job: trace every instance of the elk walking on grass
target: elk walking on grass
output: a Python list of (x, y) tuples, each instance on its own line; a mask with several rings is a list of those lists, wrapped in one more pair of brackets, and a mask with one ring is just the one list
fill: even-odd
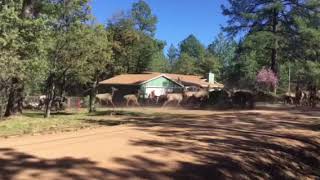
[(133, 104), (139, 106), (140, 106), (140, 105), (138, 101), (138, 95), (136, 94), (127, 94), (129, 95), (125, 95), (124, 98), (126, 101), (126, 106), (128, 107), (130, 103), (131, 101), (132, 103)]
[(113, 98), (115, 91), (119, 90), (113, 87), (111, 89), (112, 92), (111, 93), (97, 94), (96, 97), (97, 101), (101, 104), (101, 102), (103, 102), (110, 103), (114, 108), (115, 106), (113, 102)]

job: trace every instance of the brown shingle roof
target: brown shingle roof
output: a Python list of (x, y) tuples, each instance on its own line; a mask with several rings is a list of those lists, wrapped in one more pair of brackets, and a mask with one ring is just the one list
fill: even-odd
[(116, 76), (106, 80), (100, 82), (99, 84), (111, 84), (128, 85), (138, 85), (144, 82), (161, 75), (161, 73), (144, 73), (140, 74), (124, 74)]
[[(114, 77), (100, 82), (100, 84), (107, 84), (112, 85), (110, 84), (121, 85), (138, 85), (149, 80), (157, 77), (163, 75), (179, 83), (180, 82), (184, 85), (193, 85), (203, 87), (208, 87), (209, 83), (204, 79), (200, 76), (194, 75), (171, 74), (166, 73), (150, 72), (151, 73), (133, 74), (125, 74), (119, 75)], [(214, 84), (210, 84), (211, 89), (212, 88), (223, 88), (223, 85), (219, 83), (215, 82)]]

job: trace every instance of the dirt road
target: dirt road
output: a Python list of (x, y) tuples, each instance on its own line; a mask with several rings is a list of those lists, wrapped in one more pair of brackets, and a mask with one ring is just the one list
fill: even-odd
[[(207, 111), (144, 109), (147, 114), (123, 117), (123, 121), (130, 121), (130, 123), (117, 126), (109, 126), (66, 133), (45, 135), (19, 137), (0, 140), (0, 179), (152, 179), (264, 179), (268, 178), (287, 179), (315, 179), (319, 178), (320, 156), (320, 117), (311, 113), (280, 111), (227, 111), (221, 111), (217, 112)], [(142, 110), (130, 109), (136, 112)]]

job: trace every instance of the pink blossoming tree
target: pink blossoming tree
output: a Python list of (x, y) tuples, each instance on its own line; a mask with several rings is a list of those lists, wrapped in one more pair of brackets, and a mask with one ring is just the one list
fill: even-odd
[(258, 73), (256, 77), (256, 81), (260, 84), (266, 85), (268, 87), (275, 88), (278, 83), (278, 79), (274, 72), (270, 69), (265, 67), (261, 69)]

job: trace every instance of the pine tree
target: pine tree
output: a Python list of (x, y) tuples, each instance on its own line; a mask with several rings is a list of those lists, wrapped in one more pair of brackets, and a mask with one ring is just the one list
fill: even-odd
[(173, 70), (174, 73), (176, 73), (190, 75), (196, 74), (197, 70), (196, 59), (193, 57), (185, 53), (182, 53), (179, 58), (175, 64)]
[(156, 16), (152, 14), (152, 11), (148, 4), (144, 1), (142, 0), (137, 1), (139, 2), (133, 3), (131, 11), (132, 18), (138, 30), (144, 32), (144, 33), (149, 35), (154, 36), (156, 30), (157, 18)]
[[(301, 32), (302, 23), (309, 29), (308, 32), (314, 31), (318, 31), (319, 26), (315, 27), (315, 23), (306, 23), (319, 16), (319, 12), (320, 2), (316, 0), (305, 1), (279, 0), (275, 0), (271, 1), (267, 0), (228, 0), (229, 6), (222, 6), (223, 14), (229, 17), (228, 26), (223, 28), (231, 35), (245, 34), (245, 37), (252, 36), (253, 41), (264, 40), (259, 42), (259, 44), (268, 44), (267, 51), (268, 49), (269, 60), (271, 69), (278, 75), (278, 66), (280, 60), (299, 59), (306, 54), (307, 48), (302, 46), (300, 53), (295, 52), (298, 44), (303, 44), (304, 36)], [(250, 47), (254, 49), (256, 47)]]
[(192, 35), (190, 35), (180, 43), (180, 53), (183, 54), (183, 53), (187, 54), (192, 57), (198, 59), (203, 56), (204, 56), (205, 52), (205, 48), (201, 43), (195, 36), (191, 34)]
[(140, 73), (149, 69), (151, 64), (154, 59), (155, 55), (163, 50), (165, 43), (162, 41), (155, 39), (153, 35), (156, 29), (156, 17), (152, 13), (150, 7), (143, 1), (139, 1), (138, 3), (134, 3), (131, 10), (128, 14), (124, 13), (121, 13), (113, 17), (109, 22), (107, 28), (110, 33), (110, 38), (113, 42), (113, 56), (115, 64), (114, 72), (115, 74), (126, 73)]
[(172, 44), (171, 44), (168, 50), (167, 57), (168, 55), (169, 64), (171, 68), (172, 69), (177, 60), (177, 59), (179, 55), (178, 49)]

